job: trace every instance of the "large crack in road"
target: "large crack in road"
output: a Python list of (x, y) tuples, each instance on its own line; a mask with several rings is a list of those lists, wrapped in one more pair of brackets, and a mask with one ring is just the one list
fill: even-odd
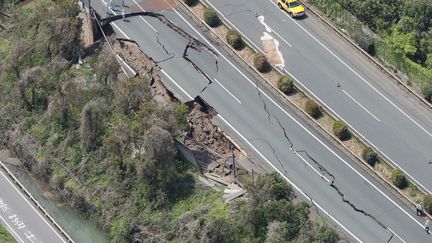
[[(213, 82), (212, 78), (210, 77), (189, 57), (188, 53), (190, 49), (200, 52), (204, 51), (210, 54), (214, 58), (216, 69), (216, 74), (219, 70), (219, 66), (218, 61), (219, 55), (213, 50), (205, 44), (199, 40), (195, 38), (172, 22), (168, 18), (162, 14), (157, 13), (153, 12), (133, 12), (135, 13), (126, 14), (125, 17), (140, 16), (146, 16), (158, 19), (160, 22), (175, 32), (188, 41), (183, 51), (182, 58), (188, 62), (197, 72), (207, 80), (207, 84), (195, 97), (200, 96)], [(159, 33), (157, 31), (156, 36), (156, 41), (162, 49), (169, 57), (159, 61), (154, 62), (158, 64), (172, 59), (176, 56), (174, 52), (170, 52), (161, 41), (159, 37)], [(113, 21), (124, 18), (120, 14), (100, 20), (106, 24), (107, 24)]]
[[(267, 118), (270, 123), (274, 124), (271, 118), (273, 118), (277, 121), (277, 125), (282, 131), (284, 137), (289, 144), (292, 151), (299, 157), (301, 157), (300, 153), (306, 155), (318, 168), (322, 175), (328, 175), (332, 178), (329, 184), (338, 194), (341, 198), (343, 202), (350, 206), (353, 210), (370, 218), (374, 221), (381, 227), (391, 233), (391, 235), (387, 242), (390, 242), (394, 235), (390, 229), (384, 224), (371, 214), (359, 208), (352, 202), (347, 199), (342, 191), (335, 185), (336, 177), (331, 173), (305, 150), (296, 150), (294, 144), (289, 137), (285, 129), (282, 125), (279, 118), (269, 112), (267, 105), (263, 97), (257, 79), (255, 86), (259, 97), (262, 102), (264, 110), (267, 114)], [(151, 12), (138, 12), (140, 13), (127, 14), (131, 16), (140, 15), (156, 18), (161, 22), (187, 40), (188, 42), (184, 49), (182, 57), (193, 66), (196, 71), (206, 78), (208, 83), (200, 92), (196, 97), (199, 97), (201, 93), (205, 91), (213, 82), (213, 81), (195, 62), (188, 57), (188, 52), (190, 48), (199, 51), (206, 51), (215, 57), (215, 64), (218, 73), (218, 54), (205, 44), (190, 35), (185, 31), (173, 23), (162, 14)], [(272, 150), (275, 157), (279, 162), (284, 170), (284, 173), (287, 177), (287, 172), (280, 158), (276, 155), (277, 150), (275, 150), (269, 141), (264, 140)], [(157, 36), (157, 43), (158, 43), (166, 54), (171, 55), (168, 59), (175, 57), (164, 47)], [(115, 16), (108, 19), (108, 23), (114, 20), (121, 18), (121, 16)], [(312, 198), (306, 194), (313, 206), (317, 209)]]
[[(258, 80), (255, 84), (258, 96), (263, 104), (263, 108), (267, 114), (267, 119), (271, 124), (275, 125), (271, 118), (273, 118), (277, 121), (277, 125), (281, 130), (284, 137), (290, 146), (290, 150), (294, 152), (296, 156), (300, 158), (302, 156), (299, 154), (303, 154), (316, 165), (321, 173), (322, 177), (326, 175), (330, 176), (329, 184), (331, 188), (335, 190), (341, 198), (342, 201), (348, 205), (355, 211), (362, 214), (371, 219), (375, 222), (381, 227), (386, 230), (391, 234), (387, 242), (390, 242), (394, 236), (394, 233), (383, 223), (376, 218), (376, 217), (362, 209), (359, 209), (354, 203), (347, 199), (346, 199), (345, 195), (338, 186), (335, 185), (336, 178), (333, 174), (313, 157), (305, 150), (296, 150), (295, 145), (287, 134), (286, 130), (281, 123), (279, 118), (275, 115), (271, 114), (268, 108), (265, 100), (263, 99), (261, 90), (258, 85)], [(269, 141), (263, 140), (266, 142), (273, 152), (273, 154), (282, 166), (285, 171), (284, 175), (288, 176), (285, 168), (282, 164), (281, 160), (276, 154), (276, 148), (275, 150)], [(316, 208), (314, 202), (310, 196), (306, 194), (312, 204)]]

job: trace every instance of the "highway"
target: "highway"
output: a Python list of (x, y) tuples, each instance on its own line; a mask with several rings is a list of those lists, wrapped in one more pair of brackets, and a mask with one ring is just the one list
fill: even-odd
[(54, 228), (35, 207), (28, 197), (24, 195), (17, 185), (13, 183), (11, 179), (0, 166), (0, 224), (4, 225), (5, 227), (18, 242), (29, 242), (33, 243), (40, 242), (54, 243), (61, 242), (66, 242)]
[[(296, 189), (300, 197), (306, 200), (312, 200), (312, 210), (316, 209), (319, 214), (326, 215), (342, 230), (346, 232), (350, 240), (361, 242), (426, 242), (432, 239), (426, 235), (422, 227), (423, 220), (416, 217), (414, 211), (408, 208), (360, 168), (353, 161), (337, 148), (323, 138), (284, 103), (275, 96), (253, 76), (233, 59), (219, 45), (204, 37), (202, 28), (198, 26), (178, 8), (175, 8), (173, 1), (142, 1), (126, 0), (127, 11), (152, 11), (161, 13), (183, 30), (201, 41), (205, 46), (193, 42), (190, 49), (190, 40), (169, 28), (156, 18), (146, 16), (132, 17), (125, 21), (119, 20), (111, 23), (118, 37), (133, 39), (139, 44), (144, 53), (157, 62), (161, 69), (160, 73), (166, 85), (184, 102), (199, 96), (214, 108), (219, 114), (213, 119), (250, 154), (254, 154), (264, 163), (268, 163), (288, 180)], [(102, 0), (94, 0), (92, 5), (100, 15), (104, 15), (107, 10)]]
[[(418, 101), (396, 85), (389, 77), (368, 61), (366, 57), (322, 23), (311, 16), (300, 19), (293, 19), (286, 13), (278, 8), (275, 0), (251, 0), (234, 3), (230, 0), (204, 0), (205, 3), (211, 6), (250, 41), (257, 50), (262, 50), (261, 38), (265, 32), (270, 35), (279, 42), (279, 49), (284, 58), (285, 64), (281, 71), (291, 74), (299, 85), (310, 93), (337, 116), (348, 124), (375, 148), (383, 153), (391, 162), (417, 181), (424, 190), (432, 194), (432, 166), (429, 162), (432, 158), (432, 113), (418, 103)], [(338, 82), (342, 83), (341, 88), (336, 87)]]

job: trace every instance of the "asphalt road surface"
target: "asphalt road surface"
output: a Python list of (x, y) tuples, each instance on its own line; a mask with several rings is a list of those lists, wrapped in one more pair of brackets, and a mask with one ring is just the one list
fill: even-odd
[[(311, 16), (300, 19), (291, 19), (287, 13), (278, 8), (275, 0), (252, 0), (237, 2), (229, 0), (203, 0), (208, 4), (213, 7), (254, 44), (257, 49), (262, 50), (261, 37), (267, 33), (279, 42), (279, 49), (285, 62), (281, 70), (294, 76), (298, 84), (310, 92), (334, 113), (352, 127), (374, 147), (382, 152), (386, 157), (407, 174), (415, 179), (424, 190), (432, 194), (432, 164), (428, 162), (432, 160), (432, 113), (420, 105), (417, 100), (395, 85), (391, 79), (385, 75), (362, 54), (325, 25)], [(342, 84), (338, 89), (337, 83)]]
[[(256, 155), (264, 163), (268, 163), (288, 180), (297, 190), (300, 197), (312, 201), (312, 210), (316, 209), (319, 214), (326, 215), (333, 220), (339, 229), (343, 229), (351, 241), (367, 242), (429, 242), (432, 238), (426, 235), (422, 226), (423, 220), (415, 216), (414, 210), (408, 208), (360, 168), (348, 157), (311, 128), (290, 109), (229, 56), (218, 44), (210, 41), (201, 34), (202, 30), (177, 8), (172, 5), (173, 1), (142, 1), (126, 0), (127, 11), (154, 11), (163, 14), (181, 29), (200, 40), (205, 46), (196, 43), (192, 44), (192, 48), (187, 48), (189, 39), (168, 27), (156, 18), (148, 17), (131, 17), (126, 21), (120, 20), (110, 23), (118, 36), (135, 40), (146, 54), (159, 64), (165, 84), (183, 101), (193, 100), (198, 95), (219, 112), (215, 119), (248, 153)], [(102, 15), (107, 11), (103, 0), (94, 0), (91, 5)], [(121, 12), (110, 11), (116, 15)], [(208, 51), (206, 46), (214, 52)]]
[(47, 220), (42, 215), (29, 200), (11, 180), (4, 171), (0, 168), (0, 222), (11, 234), (18, 242), (29, 242), (33, 243), (40, 242), (53, 243), (62, 242), (66, 242)]

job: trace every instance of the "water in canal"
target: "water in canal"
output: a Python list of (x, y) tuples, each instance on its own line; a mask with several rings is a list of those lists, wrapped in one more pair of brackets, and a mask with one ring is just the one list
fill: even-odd
[(59, 202), (45, 196), (47, 192), (43, 190), (42, 184), (35, 179), (29, 174), (21, 168), (14, 165), (5, 164), (8, 168), (20, 181), (26, 188), (48, 212), (63, 228), (76, 243), (99, 243), (110, 242), (110, 241), (105, 232), (103, 232), (96, 227), (96, 224), (88, 220), (81, 218), (80, 215), (71, 208), (63, 205)]

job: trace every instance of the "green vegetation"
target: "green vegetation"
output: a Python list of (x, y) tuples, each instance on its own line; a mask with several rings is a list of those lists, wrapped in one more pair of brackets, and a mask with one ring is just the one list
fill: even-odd
[(294, 87), (292, 79), (288, 76), (283, 76), (279, 79), (278, 83), (278, 87), (283, 93), (288, 94), (292, 93), (294, 91)]
[(378, 157), (377, 153), (373, 151), (370, 147), (366, 147), (362, 152), (362, 157), (369, 165), (374, 166), (378, 159)]
[(351, 138), (351, 134), (347, 127), (347, 126), (344, 122), (337, 120), (339, 121), (335, 121), (333, 125), (333, 132), (336, 137), (343, 141), (347, 140)]
[[(393, 1), (381, 0), (309, 0), (309, 2), (320, 8), (323, 11), (342, 28), (364, 49), (371, 54), (375, 55), (391, 66), (407, 74), (422, 90), (423, 95), (427, 100), (431, 101), (432, 87), (432, 24), (431, 18), (432, 14), (432, 1), (422, 0), (397, 0)], [(366, 26), (368, 27), (378, 35), (376, 35), (364, 28)]]
[(186, 5), (191, 6), (195, 6), (198, 2), (198, 0), (183, 0)]
[(16, 241), (11, 235), (3, 226), (3, 225), (0, 224), (0, 242), (5, 243), (16, 243)]
[(260, 53), (256, 53), (253, 60), (254, 66), (259, 72), (264, 73), (268, 72), (271, 70), (271, 66), (267, 60), (266, 56), (264, 54)]
[(241, 50), (244, 46), (244, 43), (241, 37), (241, 35), (235, 30), (231, 29), (227, 32), (226, 39), (227, 43), (233, 47), (233, 48), (237, 50)]
[(423, 203), (423, 207), (424, 209), (427, 213), (432, 214), (432, 195), (428, 195), (424, 198)]
[(304, 110), (305, 108), (306, 113), (307, 113), (312, 117), (316, 119), (320, 117), (322, 114), (319, 106), (314, 100), (310, 99), (308, 99), (305, 103)]
[[(196, 179), (197, 171), (179, 158), (175, 144), (175, 137), (190, 130), (186, 118), (190, 109), (186, 105), (175, 103), (158, 103), (153, 97), (150, 85), (150, 78), (138, 77), (118, 80), (119, 65), (111, 52), (103, 43), (85, 51), (79, 42), (80, 22), (76, 17), (78, 10), (75, 0), (50, 1), (46, 0), (41, 2), (33, 9), (8, 9), (12, 17), (4, 22), (5, 31), (0, 32), (0, 45), (9, 47), (7, 51), (1, 49), (0, 77), (0, 140), (8, 144), (22, 160), (26, 168), (44, 181), (59, 198), (70, 205), (84, 217), (94, 219), (102, 229), (107, 231), (113, 242), (161, 242), (165, 241), (182, 242), (269, 242), (273, 239), (304, 241), (337, 242), (337, 234), (323, 222), (314, 223), (309, 217), (309, 206), (304, 203), (293, 203), (294, 191), (277, 173), (259, 176), (255, 182), (245, 181), (248, 196), (229, 204), (222, 201), (222, 193), (201, 185)], [(76, 67), (80, 48), (84, 64)]]
[(391, 181), (394, 185), (400, 189), (404, 189), (408, 184), (408, 182), (403, 172), (399, 169), (394, 169), (391, 174)]
[(204, 9), (203, 18), (204, 16), (204, 21), (211, 27), (218, 27), (221, 23), (221, 21), (215, 10), (211, 8), (208, 7)]

